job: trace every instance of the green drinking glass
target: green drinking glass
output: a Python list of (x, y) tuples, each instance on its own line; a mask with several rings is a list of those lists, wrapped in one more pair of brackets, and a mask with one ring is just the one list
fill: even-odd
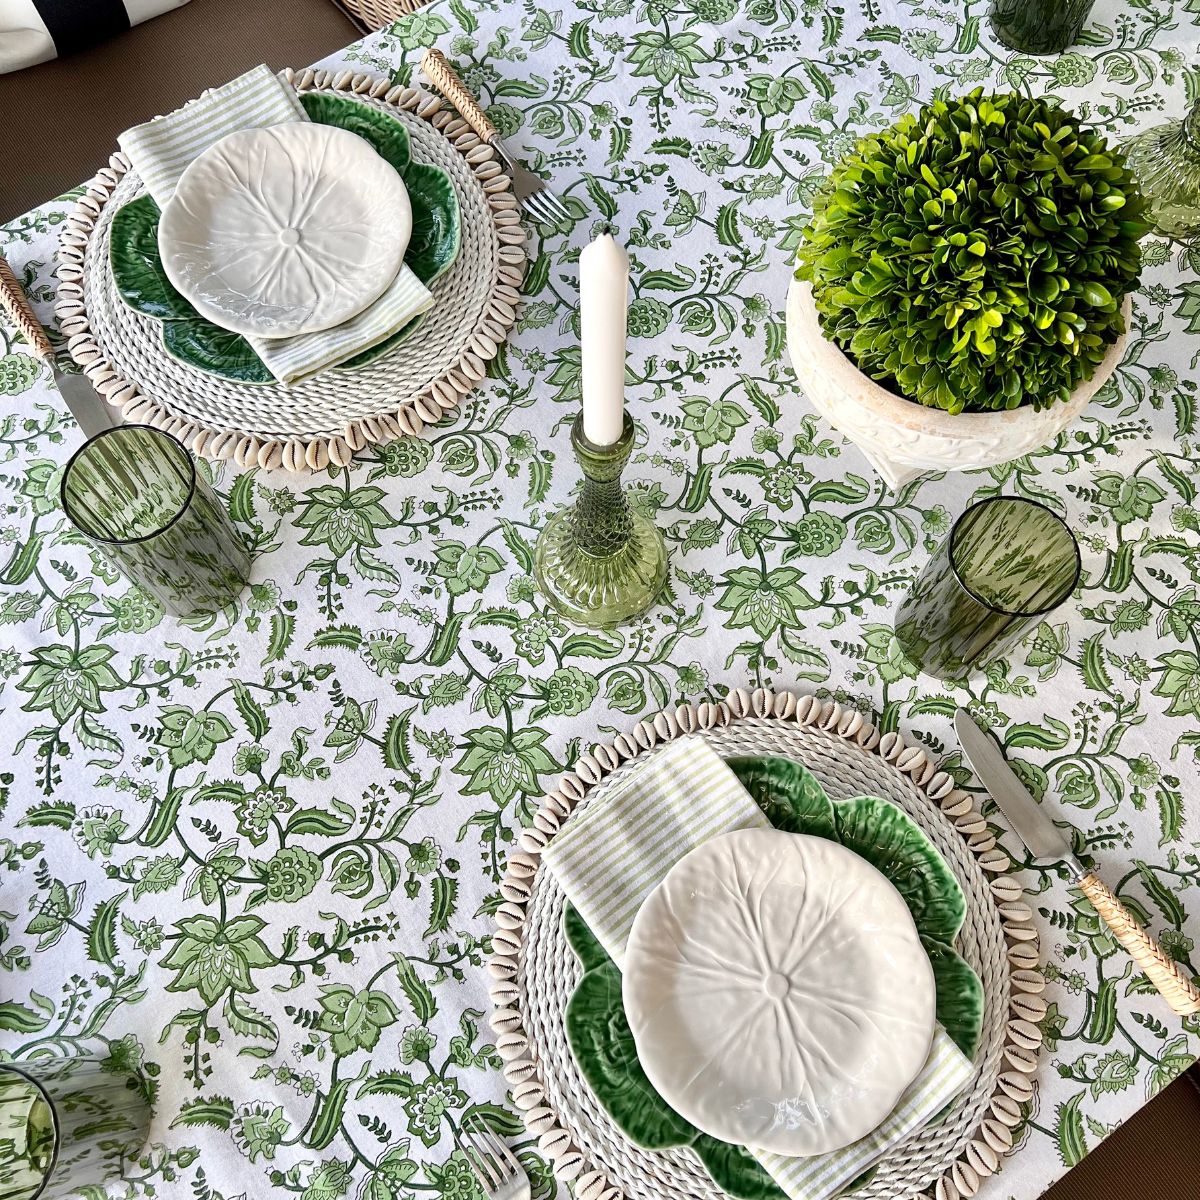
[(992, 28), (998, 39), (1006, 46), (1021, 53), (1037, 55), (1057, 54), (1076, 43), (1095, 0), (994, 0), (989, 14)]
[(0, 1200), (50, 1200), (71, 1195), (88, 1186), (101, 1186), (117, 1181), (146, 1144), (152, 1114), (139, 1078), (115, 1071), (95, 1057), (78, 1057), (0, 1063)]
[(177, 439), (158, 429), (141, 425), (126, 425), (107, 430), (89, 440), (68, 462), (61, 484), (61, 502), (68, 517), (82, 535), (122, 573), (178, 617), (214, 612), (234, 600), (249, 579), (250, 556), (224, 507), (198, 471), (194, 459)]
[(994, 497), (971, 506), (956, 521), (947, 540), (938, 548), (896, 613), (895, 636), (905, 654), (921, 671), (942, 680), (957, 680), (1011, 649), (1038, 620), (1065, 601), (1075, 589), (1082, 568), (1078, 543), (1062, 519), (1043, 504), (1017, 497)]

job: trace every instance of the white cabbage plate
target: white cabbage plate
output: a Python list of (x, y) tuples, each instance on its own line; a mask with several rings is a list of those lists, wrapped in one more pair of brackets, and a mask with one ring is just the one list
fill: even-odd
[(644, 902), (633, 924), (623, 968), (623, 1001), (641, 1064), (654, 1087), (679, 1114), (716, 1139), (791, 1156), (809, 1156), (843, 1147), (871, 1132), (890, 1112), (926, 1062), (934, 1031), (936, 995), (932, 968), (902, 896), (883, 874), (853, 852), (824, 838), (766, 830), (740, 830), (712, 839), (682, 858)]
[(158, 235), (162, 264), (169, 279), (202, 315), (222, 327), (247, 336), (282, 337), (319, 331), (345, 322), (367, 308), (390, 286), (400, 269), (413, 227), (408, 193), (400, 174), (361, 137), (342, 129), (317, 123), (297, 122), (235, 132), (215, 143), (187, 167), (162, 213)]

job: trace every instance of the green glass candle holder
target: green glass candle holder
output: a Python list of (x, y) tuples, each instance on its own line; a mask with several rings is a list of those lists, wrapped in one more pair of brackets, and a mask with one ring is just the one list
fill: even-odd
[(898, 609), (895, 620), (895, 636), (906, 657), (923, 672), (941, 680), (961, 680), (1012, 648), (1037, 622), (1071, 595), (1080, 578), (1081, 562), (1078, 544), (1063, 520), (1044, 505), (1019, 497), (994, 497), (971, 506), (956, 521), (947, 540), (936, 551)]
[(1095, 0), (994, 0), (990, 12), (991, 26), (998, 39), (1006, 46), (1021, 53), (1036, 55), (1058, 54), (1076, 42)]
[(1200, 99), (1186, 117), (1156, 126), (1129, 139), (1124, 146), (1126, 160), (1148, 202), (1148, 217), (1157, 232), (1183, 242), (1200, 241)]
[(585, 478), (577, 503), (555, 514), (544, 527), (535, 547), (534, 578), (549, 604), (570, 622), (589, 628), (609, 628), (630, 620), (650, 608), (660, 596), (667, 577), (667, 553), (661, 533), (649, 518), (630, 509), (620, 478), (633, 446), (633, 421), (625, 414), (621, 438), (610, 446), (598, 446), (583, 437), (582, 416), (576, 418), (571, 433), (572, 446)]

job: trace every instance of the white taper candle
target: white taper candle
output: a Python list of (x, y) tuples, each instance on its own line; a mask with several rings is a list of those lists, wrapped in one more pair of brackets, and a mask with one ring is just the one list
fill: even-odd
[(607, 226), (580, 254), (581, 356), (583, 413), (583, 432), (586, 439), (597, 445), (608, 446), (619, 440), (623, 429), (629, 262), (625, 248), (614, 239)]

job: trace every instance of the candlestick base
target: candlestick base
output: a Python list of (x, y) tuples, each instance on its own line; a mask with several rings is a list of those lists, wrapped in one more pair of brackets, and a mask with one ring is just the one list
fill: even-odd
[(660, 533), (646, 517), (636, 516), (631, 520), (634, 527), (627, 542), (610, 557), (596, 558), (580, 548), (573, 531), (573, 511), (567, 510), (550, 519), (536, 545), (535, 578), (542, 594), (554, 609), (572, 623), (589, 628), (610, 628), (629, 620), (648, 610), (658, 598), (666, 581), (666, 550)]
[(570, 622), (589, 628), (610, 628), (638, 616), (653, 605), (662, 592), (667, 576), (667, 554), (662, 535), (650, 519), (630, 510), (619, 478), (632, 449), (633, 423), (626, 414), (622, 437), (610, 447), (600, 447), (584, 439), (578, 418), (572, 431), (572, 444), (586, 478), (577, 503), (552, 516), (539, 536), (535, 550), (534, 576), (540, 590), (551, 606)]

